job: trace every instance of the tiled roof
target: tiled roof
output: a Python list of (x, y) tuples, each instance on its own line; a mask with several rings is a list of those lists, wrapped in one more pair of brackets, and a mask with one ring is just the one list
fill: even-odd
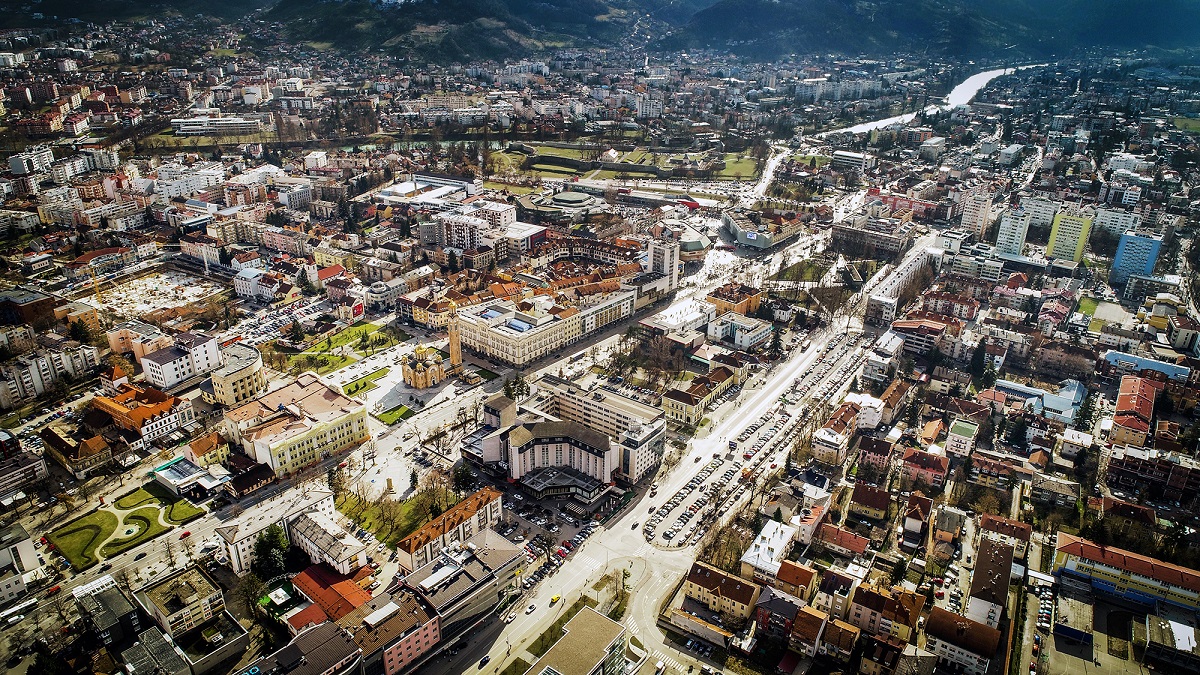
[(418, 550), (457, 527), (492, 502), (501, 498), (501, 493), (494, 488), (487, 486), (464, 499), (453, 507), (407, 537), (398, 544), (398, 548), (408, 553)]
[(716, 595), (727, 598), (740, 605), (747, 605), (753, 602), (758, 585), (701, 562), (694, 562), (686, 579), (690, 583), (701, 587)]
[(348, 578), (324, 564), (311, 566), (291, 579), (295, 588), (321, 608), (329, 618), (336, 621), (371, 599), (371, 595)]
[(1001, 635), (999, 630), (935, 606), (931, 611), (925, 629), (927, 635), (961, 648), (972, 653), (989, 659), (995, 655), (1000, 643)]
[(1169, 584), (1195, 592), (1200, 592), (1200, 572), (1121, 549), (1112, 547), (1100, 546), (1088, 540), (1073, 536), (1060, 531), (1057, 536), (1056, 550), (1087, 560)]

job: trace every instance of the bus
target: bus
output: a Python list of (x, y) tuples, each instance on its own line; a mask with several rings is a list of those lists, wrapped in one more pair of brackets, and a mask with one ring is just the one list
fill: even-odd
[(36, 599), (32, 599), (25, 602), (0, 612), (0, 620), (6, 620), (11, 617), (25, 612), (34, 608), (38, 605), (38, 601)]
[(806, 340), (802, 342), (801, 347), (801, 352), (806, 352), (810, 348), (811, 344), (811, 340)]

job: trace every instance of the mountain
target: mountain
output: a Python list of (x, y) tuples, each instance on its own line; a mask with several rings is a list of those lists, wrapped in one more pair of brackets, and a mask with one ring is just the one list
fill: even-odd
[(681, 23), (716, 0), (409, 0), (401, 2), (373, 0), (281, 0), (265, 14), (267, 19), (284, 22), (292, 39), (347, 48), (368, 48), (409, 53), (416, 57), (442, 61), (511, 57), (542, 48), (570, 46), (618, 47), (621, 40), (632, 34), (636, 25), (644, 36), (650, 25), (663, 25), (667, 21)]
[(1130, 48), (1153, 47), (1172, 48), (1200, 46), (1200, 2), (1193, 0), (723, 0), (697, 12), (687, 23), (658, 42), (660, 48), (718, 47), (753, 56), (769, 57), (781, 54), (832, 51), (852, 53), (930, 52), (958, 56), (1047, 56), (1093, 46)]

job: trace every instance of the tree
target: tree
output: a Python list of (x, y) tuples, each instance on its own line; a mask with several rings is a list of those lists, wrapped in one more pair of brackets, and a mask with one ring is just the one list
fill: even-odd
[(1078, 430), (1088, 432), (1092, 429), (1095, 412), (1095, 392), (1089, 392), (1081, 404), (1074, 421), (1073, 427)]
[(457, 254), (454, 250), (450, 250), (447, 257), (447, 266), (451, 273), (455, 273), (459, 271), (459, 263)]
[(783, 523), (783, 516), (781, 508), (777, 507), (772, 515), (772, 519), (776, 522)]
[(1018, 449), (1022, 449), (1026, 448), (1028, 423), (1023, 415), (1016, 418), (1008, 428), (1007, 433), (1005, 438), (1008, 444)]
[(986, 368), (986, 362), (987, 356), (986, 349), (987, 343), (986, 339), (981, 339), (973, 352), (970, 364), (970, 372), (973, 377), (978, 378), (982, 376)]
[(905, 579), (907, 572), (908, 565), (906, 560), (903, 558), (899, 558), (894, 564), (890, 573), (890, 577), (892, 584), (898, 584)]
[(285, 531), (278, 524), (270, 526), (258, 535), (253, 548), (252, 571), (262, 579), (268, 580), (281, 575), (287, 571), (286, 556), (289, 546)]
[(84, 344), (90, 344), (92, 341), (92, 335), (90, 330), (86, 324), (82, 321), (69, 321), (68, 332), (70, 338)]
[(770, 352), (776, 355), (780, 354), (782, 351), (782, 340), (781, 331), (777, 330), (773, 330), (771, 341), (769, 347)]
[(418, 485), (419, 481), (419, 476), (417, 470), (413, 469), (410, 475), (410, 485), (411, 489), (415, 491)]
[(989, 389), (994, 386), (997, 379), (997, 373), (993, 366), (989, 363), (979, 380), (980, 388), (983, 389)]
[(242, 601), (247, 611), (252, 613), (258, 605), (259, 600), (266, 594), (267, 590), (265, 583), (254, 572), (250, 572), (240, 579), (235, 589), (235, 594), (238, 599)]
[(288, 339), (294, 343), (299, 344), (303, 342), (305, 337), (304, 331), (298, 320), (290, 325), (288, 329)]

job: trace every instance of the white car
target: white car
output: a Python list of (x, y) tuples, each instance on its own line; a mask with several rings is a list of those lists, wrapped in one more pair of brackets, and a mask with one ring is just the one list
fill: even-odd
[(532, 613), (536, 610), (536, 606), (535, 604), (531, 604), (526, 608), (525, 613), (527, 615)]

